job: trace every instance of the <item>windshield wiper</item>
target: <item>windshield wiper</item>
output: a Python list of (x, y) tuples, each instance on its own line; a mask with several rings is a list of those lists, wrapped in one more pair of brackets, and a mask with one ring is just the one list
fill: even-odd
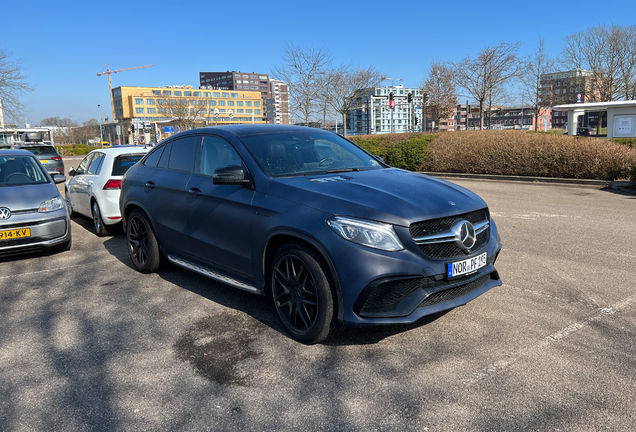
[(326, 173), (332, 173), (347, 172), (360, 171), (360, 168), (339, 168), (341, 169), (337, 169), (327, 170)]

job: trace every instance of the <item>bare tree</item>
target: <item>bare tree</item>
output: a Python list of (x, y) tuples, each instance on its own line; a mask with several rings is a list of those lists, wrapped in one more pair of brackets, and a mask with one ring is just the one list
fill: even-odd
[(291, 110), (296, 112), (308, 127), (311, 117), (320, 110), (320, 97), (324, 82), (324, 75), (327, 74), (332, 62), (332, 57), (326, 48), (317, 49), (299, 46), (289, 43), (284, 47), (283, 64), (272, 69), (271, 75), (276, 79), (286, 82), (288, 86)]
[(580, 82), (575, 83), (586, 93), (587, 98), (591, 101), (598, 102), (610, 101), (632, 97), (634, 92), (634, 79), (636, 75), (636, 31), (634, 26), (624, 27), (614, 25), (610, 27), (603, 26), (591, 27), (584, 31), (574, 33), (566, 37), (561, 55), (560, 63), (564, 69), (589, 71), (589, 76), (580, 75)]
[(534, 130), (537, 130), (538, 120), (541, 110), (552, 106), (551, 92), (542, 93), (542, 76), (554, 71), (554, 62), (546, 55), (544, 39), (540, 37), (539, 43), (534, 52), (526, 61), (521, 78), (521, 85), (522, 105), (526, 102), (532, 107), (534, 119)]
[(159, 105), (159, 109), (165, 109), (165, 116), (170, 117), (174, 122), (178, 126), (183, 130), (188, 130), (196, 127), (204, 122), (204, 113), (207, 119), (207, 100), (200, 98), (180, 99), (166, 98), (164, 104)]
[(363, 90), (376, 87), (385, 79), (385, 75), (380, 71), (371, 66), (365, 69), (361, 68), (351, 68), (343, 66), (329, 72), (329, 92), (328, 103), (333, 107), (336, 112), (342, 116), (344, 137), (346, 136), (347, 126), (347, 112), (356, 105), (356, 99), (361, 96)]
[(521, 66), (517, 54), (521, 42), (509, 43), (504, 42), (494, 47), (488, 47), (484, 49), (472, 60), (469, 55), (459, 63), (451, 63), (453, 68), (455, 82), (459, 88), (465, 89), (480, 104), (480, 131), (484, 127), (484, 104), (489, 95), (505, 86), (509, 80), (518, 76), (521, 70)]
[(4, 127), (4, 115), (15, 120), (21, 116), (24, 110), (24, 106), (19, 102), (19, 97), (26, 92), (34, 90), (26, 81), (27, 77), (22, 72), (22, 65), (20, 60), (11, 60), (11, 54), (0, 48), (0, 127)]
[(422, 82), (420, 86), (422, 94), (425, 95), (426, 103), (426, 111), (430, 114), (432, 119), (439, 128), (439, 119), (451, 117), (456, 108), (458, 101), (457, 89), (453, 77), (453, 70), (446, 64), (442, 63), (437, 60), (433, 60), (430, 65), (428, 75)]

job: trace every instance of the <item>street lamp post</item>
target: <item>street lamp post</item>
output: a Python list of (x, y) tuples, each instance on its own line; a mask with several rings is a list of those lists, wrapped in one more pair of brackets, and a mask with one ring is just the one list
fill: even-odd
[(103, 140), (102, 125), (102, 121), (100, 108), (100, 104), (98, 104), (98, 115), (100, 134), (100, 147), (103, 148)]

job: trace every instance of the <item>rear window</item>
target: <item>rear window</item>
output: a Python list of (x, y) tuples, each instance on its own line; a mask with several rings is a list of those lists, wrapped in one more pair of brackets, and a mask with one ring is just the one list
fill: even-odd
[(24, 146), (20, 148), (23, 149), (27, 150), (36, 155), (57, 155), (57, 153), (53, 146)]
[(113, 165), (112, 174), (114, 176), (123, 176), (128, 170), (131, 167), (139, 161), (145, 154), (131, 154), (125, 155), (117, 156), (114, 161)]

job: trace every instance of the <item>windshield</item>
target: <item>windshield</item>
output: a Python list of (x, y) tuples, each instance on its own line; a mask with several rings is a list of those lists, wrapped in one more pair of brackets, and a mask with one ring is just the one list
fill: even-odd
[(122, 176), (126, 173), (128, 169), (139, 161), (145, 154), (128, 154), (116, 157), (113, 163), (112, 174), (114, 176)]
[(370, 155), (348, 141), (337, 135), (319, 130), (313, 131), (302, 130), (241, 136), (242, 140), (261, 168), (268, 174), (274, 177), (320, 174), (324, 173), (354, 171), (383, 168), (379, 162)]
[(50, 146), (25, 146), (23, 147), (19, 147), (22, 149), (27, 150), (31, 152), (36, 155), (54, 155), (54, 156), (58, 155), (54, 147)]
[(6, 156), (0, 157), (0, 186), (11, 186), (31, 184), (40, 184), (49, 182), (49, 178), (42, 169), (38, 161), (33, 156), (23, 156)]

